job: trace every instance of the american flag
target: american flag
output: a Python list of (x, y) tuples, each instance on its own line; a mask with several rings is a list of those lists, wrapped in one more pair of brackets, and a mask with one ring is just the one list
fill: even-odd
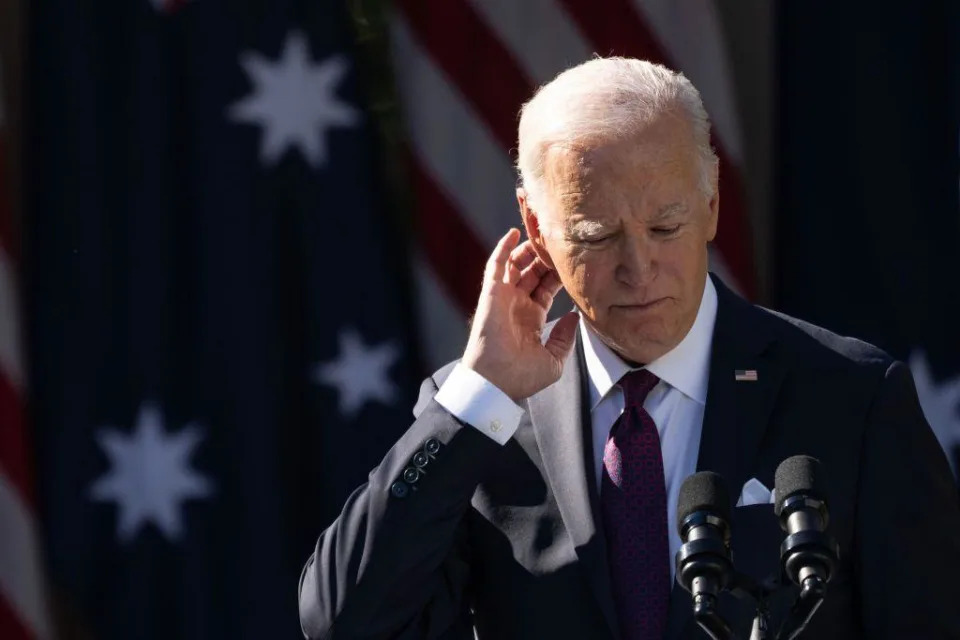
[(518, 111), (522, 103), (559, 72), (596, 54), (633, 56), (660, 62), (685, 73), (699, 89), (714, 125), (714, 144), (720, 159), (721, 216), (719, 232), (711, 258), (711, 269), (747, 296), (754, 294), (754, 275), (741, 176), (741, 140), (727, 57), (716, 6), (711, 0), (534, 0), (399, 0), (391, 28), (398, 90), (408, 130), (419, 239), (414, 259), (426, 361), (435, 366), (459, 355), (466, 338), (466, 318), (473, 312), (485, 258), (499, 236), (509, 227), (521, 224), (515, 199), (516, 174), (513, 169)]
[(24, 418), (25, 373), (21, 356), (18, 286), (18, 250), (7, 179), (6, 163), (10, 154), (9, 136), (5, 121), (3, 79), (0, 73), (0, 636), (5, 640), (24, 640), (50, 637), (49, 624), (45, 608), (40, 561), (38, 522), (36, 515), (29, 440)]

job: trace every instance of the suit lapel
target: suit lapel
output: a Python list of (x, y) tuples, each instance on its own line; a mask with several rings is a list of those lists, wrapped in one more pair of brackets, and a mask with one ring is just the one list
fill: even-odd
[(620, 638), (614, 605), (605, 542), (597, 523), (601, 522), (599, 500), (594, 475), (591, 430), (591, 418), (588, 402), (587, 377), (581, 337), (578, 330), (577, 345), (571, 361), (567, 362), (559, 381), (547, 389), (529, 399), (528, 404), (531, 421), (549, 482), (552, 488), (565, 526), (571, 537), (581, 566), (614, 638)]
[[(708, 391), (697, 466), (698, 471), (710, 470), (720, 474), (726, 481), (733, 508), (757, 454), (785, 372), (782, 365), (768, 348), (774, 339), (762, 314), (745, 301), (725, 287), (719, 279), (713, 278), (718, 293), (718, 308), (713, 337)], [(692, 622), (691, 597), (675, 582), (671, 596), (667, 638), (678, 638)], [(736, 370), (756, 371), (756, 381), (737, 381), (735, 375)]]

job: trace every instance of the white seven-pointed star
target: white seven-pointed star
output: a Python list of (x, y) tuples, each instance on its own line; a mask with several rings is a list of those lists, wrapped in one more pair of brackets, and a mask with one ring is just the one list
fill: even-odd
[[(955, 465), (953, 450), (960, 442), (960, 375), (937, 383), (932, 376), (925, 354), (919, 350), (911, 353), (909, 365), (914, 378), (920, 402), (925, 416), (936, 436), (947, 453), (947, 457), (952, 467)], [(959, 469), (953, 468), (955, 476)]]
[(202, 437), (201, 429), (192, 423), (173, 435), (164, 432), (162, 414), (157, 406), (145, 402), (140, 408), (133, 432), (128, 434), (114, 429), (104, 428), (98, 430), (95, 437), (110, 459), (111, 469), (90, 487), (90, 498), (99, 501), (116, 501), (119, 508), (118, 536), (122, 542), (130, 541), (144, 524), (152, 522), (172, 541), (180, 539), (183, 533), (181, 503), (186, 499), (208, 497), (212, 492), (211, 481), (190, 469), (189, 458)]
[(263, 127), (260, 152), (263, 164), (275, 164), (288, 148), (298, 148), (312, 165), (323, 166), (328, 156), (326, 136), (328, 129), (335, 126), (348, 127), (357, 124), (360, 118), (359, 112), (335, 95), (336, 88), (347, 72), (348, 62), (343, 55), (335, 55), (316, 65), (309, 58), (308, 40), (301, 33), (294, 31), (288, 36), (280, 59), (272, 63), (257, 52), (246, 52), (240, 55), (240, 62), (254, 85), (254, 92), (228, 108), (228, 117), (237, 122), (258, 124)]
[(376, 400), (384, 404), (390, 404), (396, 400), (397, 388), (389, 378), (388, 371), (399, 358), (400, 352), (395, 343), (389, 342), (368, 348), (363, 343), (356, 331), (348, 328), (340, 332), (339, 341), (340, 352), (337, 359), (316, 365), (313, 372), (313, 381), (337, 388), (340, 411), (347, 419), (354, 417), (368, 401)]

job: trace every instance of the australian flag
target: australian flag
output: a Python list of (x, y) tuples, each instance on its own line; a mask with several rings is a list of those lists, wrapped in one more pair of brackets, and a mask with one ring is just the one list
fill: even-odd
[[(960, 207), (958, 196), (960, 121), (960, 7), (956, 2), (938, 1), (917, 5), (891, 3), (871, 10), (833, 3), (783, 3), (781, 19), (781, 147), (784, 162), (777, 253), (780, 266), (777, 283), (779, 308), (837, 331), (875, 343), (910, 365), (925, 416), (942, 444), (955, 473), (960, 472)], [(842, 74), (824, 71), (843, 68)]]
[(48, 0), (32, 12), (29, 78), (31, 187), (27, 225), (32, 420), (36, 428), (40, 505), (51, 598), (61, 638), (124, 639), (296, 638), (301, 636), (296, 602), (299, 573), (321, 531), (409, 423), (418, 374), (406, 303), (403, 236), (377, 178), (381, 166), (346, 4), (339, 0), (283, 2)]

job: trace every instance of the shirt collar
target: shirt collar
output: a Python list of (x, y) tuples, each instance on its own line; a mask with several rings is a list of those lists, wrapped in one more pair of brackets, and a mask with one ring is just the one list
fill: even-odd
[[(644, 367), (665, 382), (701, 405), (705, 405), (709, 373), (710, 355), (717, 310), (717, 293), (711, 278), (707, 275), (699, 308), (694, 322), (687, 334), (677, 346)], [(590, 385), (592, 411), (631, 367), (596, 335), (581, 316), (580, 323), (581, 333), (584, 337), (584, 352)]]

